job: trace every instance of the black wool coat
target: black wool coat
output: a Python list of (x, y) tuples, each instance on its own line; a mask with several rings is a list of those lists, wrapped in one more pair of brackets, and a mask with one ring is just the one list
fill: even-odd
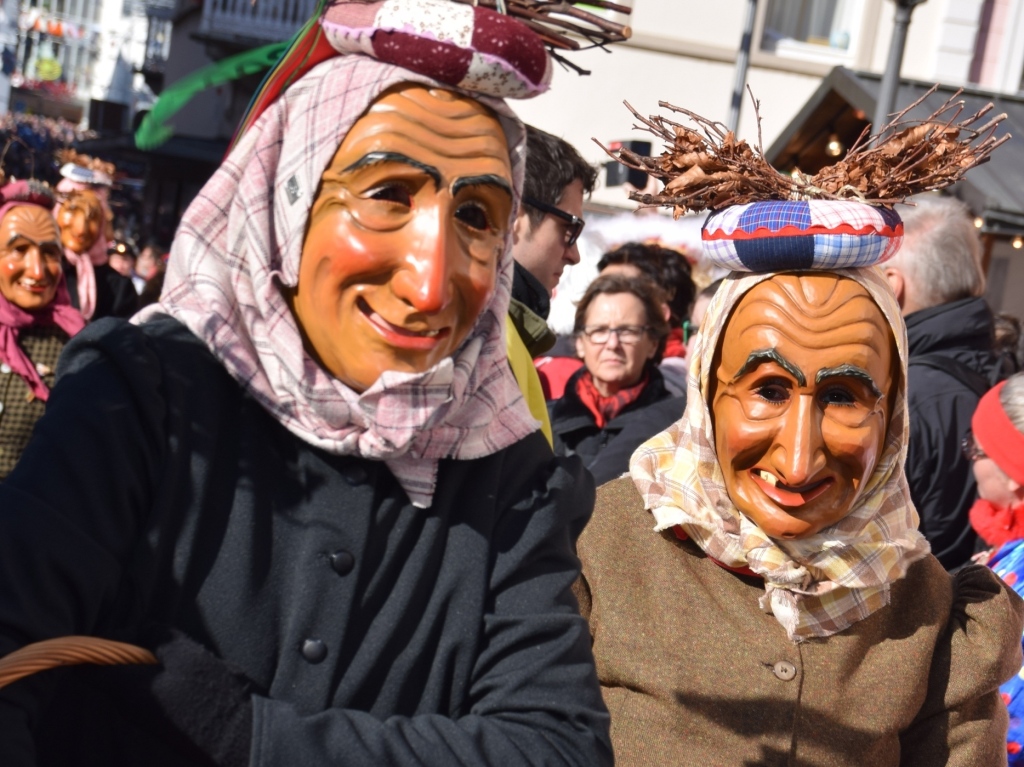
[(993, 350), (993, 316), (982, 298), (969, 298), (912, 313), (906, 319), (909, 346), (908, 399), (910, 426), (906, 472), (912, 498), (920, 516), (920, 530), (928, 538), (937, 559), (949, 570), (968, 562), (976, 547), (977, 537), (969, 525), (968, 513), (976, 498), (976, 486), (970, 462), (962, 455), (961, 442), (968, 429), (980, 397), (955, 376), (943, 370), (915, 363), (915, 359), (925, 354), (958, 360), (993, 385), (1001, 375), (1001, 361)]
[(641, 444), (682, 417), (686, 401), (685, 396), (673, 397), (665, 386), (663, 377), (655, 366), (650, 366), (648, 383), (638, 398), (627, 406), (601, 429), (597, 426), (593, 415), (576, 395), (576, 382), (587, 370), (583, 367), (568, 380), (563, 397), (548, 404), (554, 440), (555, 454), (562, 456), (578, 456), (593, 476), (596, 484), (600, 485), (618, 477), (627, 471), (631, 455)]
[[(577, 460), (556, 459), (539, 433), (484, 459), (442, 461), (433, 505), (415, 509), (383, 462), (327, 454), (292, 435), (241, 389), (199, 340), (175, 320), (163, 316), (137, 327), (110, 318), (89, 326), (66, 347), (57, 385), (22, 460), (0, 488), (0, 656), (35, 639), (84, 633), (133, 643), (152, 624), (178, 628), (245, 673), (255, 686), (250, 763), (253, 767), (467, 765), (611, 765), (608, 719), (597, 685), (587, 628), (570, 589), (580, 570), (573, 546), (593, 507), (593, 486)], [(0, 765), (180, 766), (192, 763), (132, 723), (132, 712), (76, 682), (75, 669), (38, 674), (0, 691)]]
[[(130, 318), (140, 307), (138, 294), (131, 279), (120, 274), (107, 264), (94, 266), (96, 286), (96, 302), (94, 312), (89, 321), (95, 321), (104, 317)], [(73, 265), (64, 262), (64, 273), (71, 302), (76, 309), (80, 308), (77, 290), (77, 273)]]

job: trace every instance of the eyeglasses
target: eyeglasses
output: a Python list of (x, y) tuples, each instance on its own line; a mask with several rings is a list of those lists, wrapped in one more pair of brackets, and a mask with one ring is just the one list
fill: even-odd
[(545, 213), (553, 215), (557, 217), (566, 223), (566, 234), (565, 247), (571, 247), (578, 239), (585, 225), (584, 219), (564, 211), (557, 207), (542, 202), (532, 197), (524, 197), (523, 202), (532, 207)]
[(585, 328), (580, 332), (594, 345), (601, 345), (608, 342), (612, 334), (616, 335), (620, 343), (624, 345), (636, 344), (650, 328), (646, 326), (630, 326), (612, 327), (601, 326)]
[(966, 434), (961, 441), (961, 449), (964, 456), (968, 461), (973, 462), (983, 458), (987, 458), (987, 454), (978, 446), (974, 439), (972, 431), (968, 430)]
[(683, 344), (687, 343), (696, 334), (699, 329), (699, 323), (694, 323), (689, 320), (685, 320), (682, 322)]

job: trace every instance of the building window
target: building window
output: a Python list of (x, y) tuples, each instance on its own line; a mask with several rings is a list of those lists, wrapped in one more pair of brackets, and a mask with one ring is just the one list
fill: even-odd
[(841, 63), (851, 63), (855, 57), (857, 41), (861, 30), (864, 8), (863, 0), (768, 0), (761, 42), (761, 49), (787, 57)]

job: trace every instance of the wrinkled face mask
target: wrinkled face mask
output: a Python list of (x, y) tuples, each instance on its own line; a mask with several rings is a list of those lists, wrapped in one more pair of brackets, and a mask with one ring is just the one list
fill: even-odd
[(62, 241), (65, 247), (75, 253), (87, 253), (93, 246), (99, 237), (102, 228), (104, 215), (101, 202), (94, 192), (87, 190), (73, 192), (60, 206), (58, 214), (58, 223), (60, 227)]
[(892, 373), (893, 341), (886, 320), (866, 289), (855, 281), (828, 273), (780, 274), (753, 287), (736, 305), (721, 337), (712, 370), (712, 386), (709, 395), (714, 422), (716, 448), (728, 492), (736, 507), (772, 538), (804, 539), (837, 522), (850, 513), (882, 452), (894, 390)]
[(61, 275), (61, 261), (63, 253), (60, 242), (60, 235), (55, 220), (47, 209), (36, 205), (18, 205), (8, 210), (0, 223), (0, 294), (14, 305), (27, 311), (35, 311), (46, 307), (54, 300)]

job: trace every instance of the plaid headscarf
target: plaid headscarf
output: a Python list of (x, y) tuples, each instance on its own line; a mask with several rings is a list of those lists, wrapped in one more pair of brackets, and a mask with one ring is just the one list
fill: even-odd
[(686, 408), (682, 419), (641, 446), (632, 457), (630, 471), (648, 509), (656, 516), (656, 532), (679, 525), (709, 556), (732, 568), (748, 567), (765, 580), (765, 592), (760, 601), (761, 609), (770, 609), (793, 641), (836, 634), (888, 604), (890, 584), (904, 576), (909, 565), (928, 554), (929, 544), (917, 529), (918, 518), (903, 470), (910, 432), (906, 395), (907, 333), (895, 298), (884, 276), (876, 267), (834, 270), (835, 274), (855, 280), (867, 289), (892, 329), (902, 367), (882, 454), (848, 517), (808, 538), (793, 541), (772, 539), (737, 509), (728, 494), (716, 451), (708, 400), (712, 361), (729, 314), (746, 292), (778, 272), (758, 274), (732, 273), (715, 294), (703, 320), (689, 374)]
[[(415, 506), (429, 507), (435, 490), (438, 461), (443, 458), (471, 459), (495, 453), (537, 430), (507, 362), (504, 331), (512, 280), (510, 238), (500, 262), (494, 295), (457, 353), (423, 373), (384, 372), (375, 384), (359, 395), (325, 371), (304, 351), (302, 335), (281, 290), (296, 285), (308, 217), (323, 173), (351, 126), (387, 88), (406, 81), (455, 90), (418, 74), (356, 54), (325, 60), (286, 89), (251, 126), (186, 212), (173, 244), (161, 301), (141, 311), (132, 321), (142, 322), (158, 313), (171, 314), (202, 339), (233, 377), (283, 425), (305, 442), (336, 454), (384, 460)], [(460, 91), (496, 112), (508, 140), (515, 195), (514, 215), (522, 192), (526, 138), (522, 124), (501, 100)]]

